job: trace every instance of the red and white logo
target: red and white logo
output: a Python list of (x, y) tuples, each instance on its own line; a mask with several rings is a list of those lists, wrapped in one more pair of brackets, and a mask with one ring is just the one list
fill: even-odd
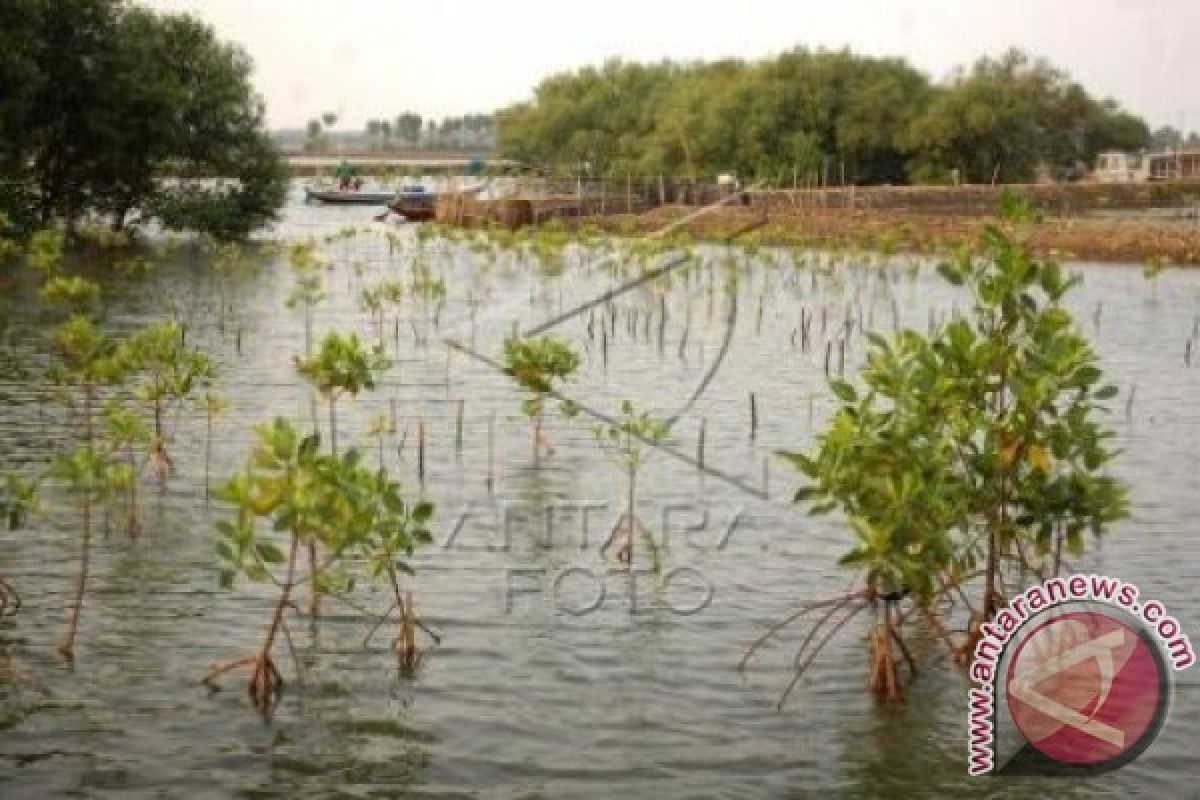
[(1138, 753), (1155, 734), (1166, 682), (1165, 666), (1142, 635), (1112, 615), (1093, 611), (1070, 611), (1048, 620), (1026, 635), (1010, 661), (1006, 675), (1007, 702), (1012, 719), (1026, 741), (1050, 759), (1066, 764), (1098, 766)]

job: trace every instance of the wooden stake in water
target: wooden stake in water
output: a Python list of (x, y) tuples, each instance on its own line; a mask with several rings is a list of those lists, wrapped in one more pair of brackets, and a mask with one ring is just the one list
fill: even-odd
[(704, 468), (705, 461), (706, 419), (701, 418), (697, 444), (697, 461), (700, 468)]
[(827, 341), (824, 360), (824, 372), (825, 376), (828, 376), (830, 371), (830, 364), (832, 352), (832, 341)]
[(749, 395), (750, 421), (750, 440), (755, 439), (758, 425), (758, 416), (756, 396), (752, 391)]
[(463, 439), (464, 416), (465, 400), (460, 398), (457, 402), (456, 424), (455, 433), (455, 443), (456, 453), (461, 455)]
[(486, 486), (490, 494), (494, 491), (494, 436), (495, 412), (493, 411), (489, 416), (487, 426), (487, 469)]
[(419, 418), (417, 425), (417, 433), (418, 437), (417, 446), (418, 468), (418, 477), (420, 485), (424, 488), (425, 480), (425, 428), (423, 419)]
[(839, 343), (838, 372), (839, 376), (844, 375), (846, 341), (847, 340), (841, 339)]
[(602, 325), (601, 332), (602, 333), (601, 340), (602, 359), (604, 368), (606, 371), (608, 364), (608, 327)]

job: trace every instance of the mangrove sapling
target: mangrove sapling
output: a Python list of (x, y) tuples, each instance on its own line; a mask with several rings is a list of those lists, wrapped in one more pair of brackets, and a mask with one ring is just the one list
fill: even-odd
[(356, 334), (342, 335), (335, 332), (325, 335), (316, 354), (295, 360), (298, 373), (309, 382), (326, 401), (329, 416), (331, 452), (337, 453), (336, 403), (342, 395), (357, 396), (362, 390), (374, 390), (379, 374), (391, 367), (391, 363), (381, 348), (365, 349)]
[[(538, 464), (543, 448), (550, 455), (554, 450), (543, 437), (542, 430), (547, 396), (558, 389), (556, 385), (569, 379), (578, 367), (579, 357), (569, 345), (553, 337), (547, 336), (539, 338), (508, 338), (504, 345), (504, 360), (507, 373), (529, 393), (522, 403), (522, 411), (531, 420), (533, 429), (532, 450), (534, 464)], [(561, 403), (562, 414), (572, 417), (576, 409), (567, 400)]]
[(114, 399), (106, 403), (103, 410), (103, 418), (107, 443), (112, 453), (113, 463), (109, 469), (114, 493), (124, 493), (126, 502), (126, 533), (134, 539), (141, 531), (138, 502), (138, 477), (141, 471), (137, 455), (150, 440), (150, 434), (141, 417)]
[(399, 282), (391, 281), (384, 281), (379, 284), (365, 289), (360, 293), (359, 300), (360, 307), (371, 314), (377, 332), (377, 344), (380, 349), (384, 349), (384, 318), (389, 306), (393, 308), (399, 306), (403, 299), (403, 286)]
[[(313, 310), (324, 298), (320, 271), (324, 265), (315, 257), (315, 245), (310, 242), (292, 245), (289, 249), (289, 260), (295, 279), (295, 284), (285, 300), (285, 306), (290, 309), (302, 308), (303, 314), (303, 327), (304, 357), (311, 357), (313, 344), (313, 329), (312, 322)], [(314, 431), (319, 427), (318, 421), (317, 402), (314, 394), (309, 392), (309, 400), (311, 420)]]
[[(858, 540), (841, 561), (865, 577), (852, 595), (874, 608), (877, 617), (869, 638), (870, 686), (880, 697), (899, 698), (893, 643), (915, 671), (902, 634), (900, 619), (921, 618), (961, 664), (973, 650), (981, 624), (993, 618), (1009, 586), (1048, 576), (1062, 567), (1061, 550), (1079, 555), (1086, 549), (1085, 531), (1099, 536), (1126, 513), (1125, 489), (1104, 470), (1115, 454), (1107, 444), (1112, 435), (1095, 420), (1118, 390), (1105, 383), (1094, 352), (1061, 302), (1076, 280), (1065, 278), (1057, 262), (1036, 260), (1015, 231), (990, 226), (984, 233), (981, 254), (965, 251), (939, 269), (948, 281), (969, 291), (975, 304), (971, 312), (938, 326), (928, 338), (908, 329), (889, 339), (869, 332), (866, 362), (859, 375), (863, 389), (836, 378), (829, 383), (839, 405), (813, 454), (783, 454), (811, 483), (795, 494), (815, 515), (841, 508)], [(952, 607), (960, 607), (969, 620), (966, 640), (955, 642), (942, 618)], [(980, 599), (972, 603), (969, 588), (980, 585)]]
[(631, 570), (633, 565), (636, 533), (642, 533), (650, 549), (654, 572), (661, 575), (661, 562), (659, 550), (651, 534), (636, 517), (636, 494), (639, 471), (645, 461), (645, 449), (659, 444), (664, 441), (669, 433), (669, 424), (653, 418), (646, 412), (637, 412), (629, 399), (621, 403), (620, 415), (613, 425), (597, 426), (593, 431), (596, 440), (622, 471), (626, 480), (625, 510), (619, 519), (607, 546), (614, 546), (617, 559)]
[[(15, 472), (8, 472), (0, 486), (0, 518), (10, 531), (15, 531), (23, 528), (27, 520), (38, 509), (38, 480), (30, 480)], [(0, 617), (10, 616), (20, 611), (21, 599), (15, 588), (0, 575)]]
[(63, 484), (69, 493), (77, 496), (81, 515), (81, 528), (80, 559), (67, 630), (58, 650), (67, 659), (73, 658), (78, 626), (85, 597), (87, 581), (89, 573), (91, 540), (93, 532), (93, 511), (106, 500), (112, 486), (110, 471), (115, 464), (108, 459), (90, 443), (84, 443), (69, 454), (56, 457), (51, 463), (50, 476)]
[(118, 357), (125, 368), (140, 378), (134, 389), (135, 396), (148, 407), (153, 419), (153, 437), (148, 454), (148, 467), (163, 488), (173, 469), (173, 463), (167, 448), (169, 433), (166, 428), (167, 413), (182, 404), (198, 389), (208, 386), (215, 378), (215, 367), (211, 359), (200, 350), (186, 346), (180, 334), (180, 325), (174, 322), (162, 322), (149, 325), (132, 333), (118, 350)]
[[(320, 454), (317, 434), (301, 438), (292, 422), (277, 418), (273, 423), (256, 427), (256, 444), (246, 469), (232, 476), (215, 496), (234, 507), (234, 519), (217, 522), (220, 584), (229, 589), (240, 575), (257, 582), (273, 582), (280, 590), (262, 644), (255, 653), (215, 667), (203, 681), (212, 689), (217, 676), (243, 666), (252, 667), (248, 690), (255, 707), (265, 715), (283, 690), (283, 678), (273, 659), (274, 646), (281, 636), (286, 642), (300, 677), (304, 674), (288, 622), (294, 590), (308, 580), (321, 594), (342, 594), (354, 586), (346, 567), (350, 556), (365, 557), (372, 577), (386, 574), (401, 612), (401, 630), (395, 646), (403, 659), (416, 663), (411, 627), (416, 624), (408, 594), (402, 592), (397, 571), (412, 572), (403, 558), (411, 555), (417, 545), (432, 541), (425, 527), (433, 508), (425, 502), (408, 509), (397, 484), (389, 480), (386, 471), (371, 471), (362, 465), (358, 452), (352, 448), (341, 454)], [(300, 575), (298, 553), (301, 543), (319, 541), (328, 555), (324, 562), (310, 565), (311, 576)]]
[[(317, 391), (326, 400), (329, 416), (330, 450), (335, 456), (338, 450), (336, 403), (344, 393), (354, 397), (364, 390), (375, 389), (378, 374), (391, 367), (382, 349), (365, 350), (356, 334), (343, 336), (335, 332), (327, 334), (321, 343), (318, 352), (309, 357), (295, 359), (297, 370)], [(316, 579), (317, 542), (311, 539), (308, 543), (309, 562), (314, 566), (311, 575)], [(319, 595), (314, 584), (310, 602), (310, 610), (315, 618), (319, 609)]]
[[(412, 592), (402, 587), (399, 574), (414, 575), (412, 568), (406, 559), (411, 559), (417, 546), (431, 544), (433, 538), (427, 527), (434, 510), (432, 503), (422, 500), (411, 506), (406, 505), (401, 497), (399, 485), (389, 480), (387, 472), (381, 469), (367, 480), (371, 481), (371, 491), (365, 493), (374, 503), (366, 512), (372, 518), (363, 548), (369, 573), (373, 577), (386, 576), (393, 593), (392, 605), (380, 618), (380, 624), (389, 618), (393, 611), (398, 612), (396, 633), (392, 646), (405, 670), (410, 671), (416, 667), (420, 655), (416, 645), (415, 630), (420, 627), (438, 643), (439, 637), (422, 624), (416, 614)], [(374, 630), (367, 637), (368, 643)]]
[(372, 417), (367, 433), (368, 437), (376, 440), (378, 469), (382, 470), (385, 466), (384, 450), (386, 442), (390, 437), (395, 435), (396, 429), (396, 422), (392, 415), (380, 414)]
[(230, 408), (227, 400), (219, 394), (211, 391), (206, 391), (201, 402), (201, 408), (205, 416), (204, 482), (205, 501), (207, 505), (210, 496), (211, 488), (210, 484), (212, 447), (215, 419), (225, 413)]

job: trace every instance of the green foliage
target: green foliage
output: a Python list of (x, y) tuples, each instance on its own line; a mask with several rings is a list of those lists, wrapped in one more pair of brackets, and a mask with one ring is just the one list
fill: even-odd
[(1032, 61), (1020, 51), (1011, 50), (998, 59), (983, 58), (968, 73), (959, 75), (951, 84), (937, 93), (906, 132), (905, 147), (913, 154), (912, 174), (929, 176), (957, 170), (961, 182), (988, 183), (995, 178), (1002, 182), (1027, 182), (1033, 180), (1040, 163), (1064, 170), (1091, 164), (1099, 152), (1106, 149), (1133, 150), (1146, 145), (1149, 134), (1146, 123), (1121, 110), (1112, 100), (1099, 101), (1063, 72), (1042, 61)]
[(186, 346), (183, 341), (179, 324), (174, 322), (163, 322), (149, 325), (134, 332), (119, 347), (117, 355), (128, 371), (142, 378), (134, 391), (139, 399), (152, 405), (173, 401), (182, 401), (198, 390), (209, 385), (216, 376), (216, 369), (211, 359), (200, 350)]
[(0, 520), (11, 530), (17, 530), (23, 527), (28, 519), (38, 508), (38, 481), (29, 480), (17, 473), (9, 471), (4, 477), (4, 481), (0, 485)]
[(6, 87), (0, 110), (0, 207), (22, 231), (62, 218), (71, 226), (91, 211), (108, 215), (114, 228), (156, 219), (168, 229), (205, 231), (219, 238), (239, 238), (273, 220), (285, 197), (287, 175), (265, 131), (262, 103), (250, 86), (250, 59), (236, 47), (220, 43), (210, 26), (187, 14), (164, 14), (113, 0), (15, 0), (0, 10), (0, 84)]
[[(344, 592), (354, 586), (345, 561), (353, 556), (364, 558), (370, 576), (397, 571), (412, 572), (407, 560), (418, 546), (432, 541), (427, 525), (434, 509), (429, 503), (405, 504), (399, 487), (384, 470), (372, 471), (364, 467), (358, 451), (351, 449), (340, 455), (320, 454), (318, 436), (301, 437), (290, 421), (281, 418), (255, 428), (257, 441), (247, 466), (216, 491), (216, 497), (232, 505), (235, 518), (217, 522), (220, 583), (228, 588), (240, 574), (254, 581), (267, 581), (272, 569), (288, 560), (279, 544), (281, 534), (291, 539), (293, 550), (300, 541), (318, 541), (331, 556), (318, 570), (316, 585), (320, 593)], [(267, 523), (267, 530), (260, 530), (258, 520)]]
[(296, 358), (297, 371), (324, 396), (330, 398), (345, 393), (356, 395), (361, 391), (374, 389), (378, 375), (390, 367), (391, 363), (380, 348), (365, 349), (356, 334), (342, 335), (335, 332), (326, 335), (321, 342), (317, 352), (307, 358)]
[(868, 587), (879, 593), (909, 591), (926, 601), (974, 573), (986, 555), (990, 593), (1001, 569), (1020, 574), (1046, 572), (1050, 555), (1057, 570), (1062, 547), (1081, 554), (1086, 531), (1098, 535), (1126, 513), (1125, 488), (1104, 470), (1116, 453), (1108, 446), (1113, 434), (1095, 420), (1117, 389), (1105, 382), (1094, 352), (1060, 302), (1074, 284), (1054, 261), (1038, 261), (1009, 232), (993, 227), (986, 230), (982, 258), (965, 251), (940, 269), (947, 280), (969, 292), (975, 303), (972, 315), (944, 325), (928, 337), (906, 330), (889, 340), (873, 333), (859, 386), (836, 379), (830, 386), (840, 405), (813, 454), (782, 454), (811, 481), (794, 498), (818, 514), (840, 508), (849, 519), (858, 541), (841, 563), (866, 571)]
[(504, 357), (508, 373), (522, 386), (533, 393), (540, 394), (550, 391), (554, 383), (569, 378), (578, 367), (578, 357), (569, 345), (550, 336), (533, 339), (509, 338), (504, 345)]
[(1098, 101), (1058, 70), (1014, 51), (997, 60), (982, 59), (969, 73), (946, 86), (936, 86), (902, 59), (879, 59), (841, 51), (796, 49), (767, 60), (640, 64), (617, 61), (549, 77), (536, 88), (533, 101), (508, 108), (498, 114), (500, 154), (518, 159), (573, 170), (586, 166), (592, 176), (680, 175), (711, 180), (717, 173), (735, 171), (746, 179), (789, 185), (794, 182), (847, 183), (901, 183), (911, 179), (949, 181), (955, 169), (963, 181), (989, 182), (997, 167), (1000, 180), (1029, 180), (1039, 160), (1061, 169), (1091, 162), (1100, 149), (1142, 147), (1148, 135), (1145, 124), (1109, 101)]
[[(569, 345), (550, 336), (533, 339), (509, 338), (504, 343), (504, 359), (507, 373), (531, 394), (522, 405), (523, 413), (532, 418), (539, 418), (542, 413), (545, 394), (555, 389), (555, 384), (569, 379), (578, 367), (579, 358)], [(570, 415), (573, 411), (564, 403), (564, 412)]]
[(54, 275), (45, 282), (40, 292), (41, 299), (50, 304), (81, 313), (94, 312), (98, 307), (100, 296), (100, 287), (93, 282), (78, 276), (70, 276)]
[(632, 474), (636, 473), (642, 464), (645, 448), (659, 444), (665, 441), (671, 429), (666, 422), (654, 418), (647, 412), (638, 412), (630, 400), (623, 400), (620, 409), (620, 415), (614, 425), (599, 425), (593, 428), (593, 434), (598, 444), (616, 460), (623, 470)]

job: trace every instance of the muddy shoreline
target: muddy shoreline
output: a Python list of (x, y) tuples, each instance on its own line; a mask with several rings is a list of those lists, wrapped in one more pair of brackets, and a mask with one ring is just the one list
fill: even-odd
[[(971, 214), (936, 214), (877, 209), (810, 209), (787, 214), (765, 208), (718, 208), (684, 224), (682, 228), (699, 239), (717, 240), (761, 222), (754, 235), (761, 244), (836, 248), (861, 247), (896, 252), (936, 253), (977, 239), (987, 225), (996, 222), (995, 216)], [(1200, 219), (1091, 215), (1072, 217), (1049, 217), (1032, 233), (1031, 242), (1037, 251), (1069, 260), (1121, 263), (1159, 262), (1175, 265), (1200, 265)], [(589, 216), (576, 224), (591, 224), (611, 232), (634, 234), (651, 233), (696, 211), (686, 206), (665, 206), (645, 213)]]

